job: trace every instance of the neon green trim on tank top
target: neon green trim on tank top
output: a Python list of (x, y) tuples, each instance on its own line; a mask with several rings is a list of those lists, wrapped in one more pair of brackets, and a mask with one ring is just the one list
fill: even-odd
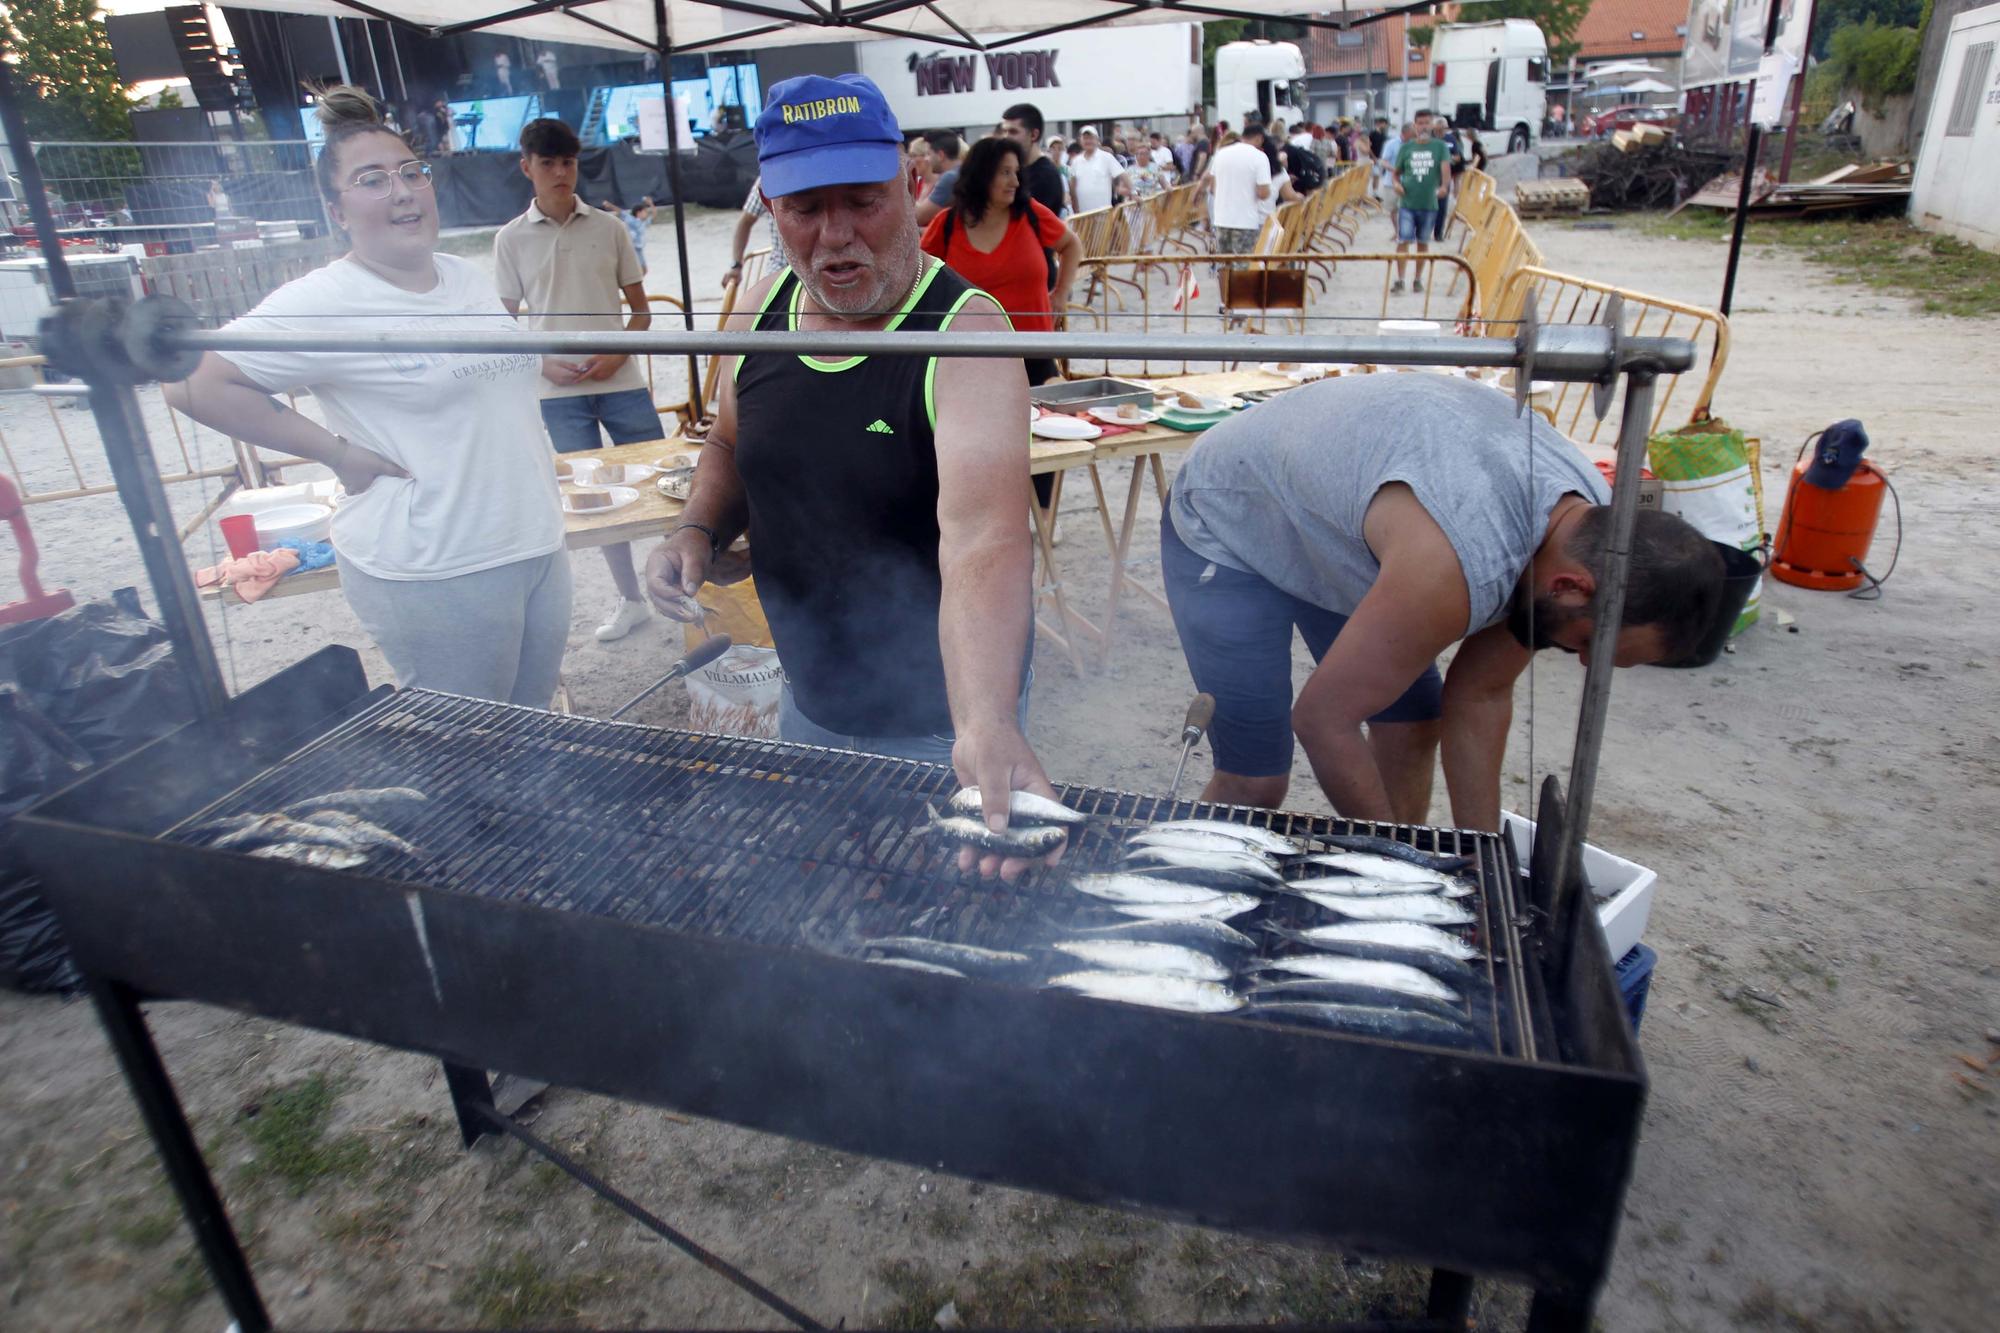
[[(935, 435), (937, 420), (935, 402), (935, 375), (938, 357), (933, 356), (928, 360), (924, 382), (924, 398), (930, 426)], [(962, 293), (946, 313), (939, 327), (940, 332), (946, 331), (967, 301), (975, 297), (984, 297), (989, 300), (993, 299), (984, 291), (970, 287), (966, 292)]]
[[(902, 306), (881, 331), (892, 332), (900, 326), (935, 278), (946, 267), (941, 263), (933, 263), (914, 285)], [(819, 361), (802, 353), (798, 359), (809, 368), (824, 372), (840, 372), (863, 363), (868, 357), (858, 356), (832, 362)], [(803, 287), (802, 280), (793, 290), (790, 301), (789, 324), (790, 330), (797, 333)]]
[[(787, 267), (779, 272), (765, 292), (757, 311), (757, 317), (753, 321), (753, 327), (760, 322), (778, 292), (783, 286), (783, 277), (791, 270)], [(735, 359), (731, 372), (732, 383), (739, 377), (744, 358), (739, 354)]]

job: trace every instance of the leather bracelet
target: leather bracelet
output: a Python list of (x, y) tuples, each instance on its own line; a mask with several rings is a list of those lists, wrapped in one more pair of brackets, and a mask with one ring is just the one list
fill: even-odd
[(702, 532), (708, 539), (710, 545), (712, 558), (719, 553), (722, 543), (714, 530), (702, 524), (685, 521), (669, 532), (669, 537), (682, 530), (691, 529)]

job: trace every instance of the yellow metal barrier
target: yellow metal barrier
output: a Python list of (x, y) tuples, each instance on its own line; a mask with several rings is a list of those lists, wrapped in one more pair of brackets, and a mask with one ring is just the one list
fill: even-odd
[[(1424, 297), (1415, 316), (1454, 326), (1474, 321), (1479, 288), (1467, 262), (1459, 255), (1439, 254), (1398, 256), (1392, 253), (1291, 252), (1256, 255), (1116, 255), (1084, 260), (1083, 267), (1115, 266), (1132, 274), (1118, 279), (1137, 295), (1130, 303), (1103, 283), (1077, 283), (1085, 297), (1071, 302), (1064, 315), (1069, 331), (1163, 334), (1217, 331), (1223, 321), (1220, 306), (1225, 273), (1294, 272), (1310, 264), (1329, 274), (1329, 291), (1349, 298), (1330, 306), (1328, 297), (1321, 297), (1310, 313), (1289, 308), (1282, 311), (1287, 323), (1306, 327), (1317, 321), (1350, 320), (1372, 332), (1376, 321), (1389, 317), (1389, 290), (1397, 260), (1403, 259), (1424, 282)], [(1218, 363), (1147, 358), (1133, 361), (1070, 361), (1065, 370), (1070, 377), (1111, 373), (1144, 377), (1186, 374), (1218, 366), (1235, 367), (1237, 360)], [(1465, 280), (1465, 293), (1453, 302), (1433, 279), (1448, 271)], [(1202, 294), (1191, 298), (1185, 292), (1197, 282)], [(1412, 317), (1412, 312), (1399, 304), (1397, 317)], [(1352, 285), (1340, 282), (1348, 274), (1358, 278)], [(1254, 320), (1248, 331), (1261, 331)]]
[[(1728, 318), (1713, 310), (1569, 275), (1535, 265), (1522, 265), (1511, 272), (1493, 302), (1495, 319), (1517, 320), (1529, 290), (1535, 293), (1538, 317), (1544, 323), (1584, 323), (1597, 321), (1613, 294), (1623, 299), (1626, 331), (1631, 336), (1686, 337), (1708, 345), (1710, 352), (1707, 367), (1685, 374), (1660, 377), (1651, 429), (1657, 432), (1680, 405), (1689, 421), (1707, 417), (1729, 352)], [(1551, 411), (1554, 423), (1573, 438), (1595, 442), (1608, 426), (1590, 413), (1591, 385), (1561, 384)], [(1684, 390), (1691, 379), (1695, 385), (1691, 400)]]

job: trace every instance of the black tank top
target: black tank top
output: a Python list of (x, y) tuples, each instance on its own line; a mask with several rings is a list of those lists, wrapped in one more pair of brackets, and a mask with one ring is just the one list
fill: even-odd
[[(939, 639), (940, 572), (933, 357), (857, 357), (828, 362), (800, 355), (757, 354), (741, 358), (736, 369), (737, 431), (735, 462), (747, 494), (752, 568), (763, 609), (799, 710), (822, 728), (852, 736), (912, 736), (952, 732)], [(976, 290), (942, 263), (930, 261), (887, 331), (942, 331)], [(786, 269), (770, 289), (755, 326), (759, 330), (797, 329), (801, 287), (796, 274)]]

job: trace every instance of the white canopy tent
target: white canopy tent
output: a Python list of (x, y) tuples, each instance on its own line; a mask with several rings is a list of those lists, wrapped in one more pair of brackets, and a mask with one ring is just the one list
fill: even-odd
[(1366, 6), (1353, 0), (1057, 0), (536, 0), (505, 6), (491, 0), (252, 0), (243, 7), (278, 12), (383, 19), (439, 36), (480, 29), (530, 39), (636, 49), (670, 48), (674, 53), (886, 38), (917, 38), (974, 50), (1005, 47), (1076, 27), (1232, 19), (1282, 18), (1316, 27), (1345, 28), (1431, 7), (1431, 0), (1396, 7)]
[(1624, 61), (1595, 66), (1586, 71), (1586, 81), (1595, 82), (1632, 75), (1652, 75), (1664, 73), (1662, 69), (1641, 62), (1631, 61)]

